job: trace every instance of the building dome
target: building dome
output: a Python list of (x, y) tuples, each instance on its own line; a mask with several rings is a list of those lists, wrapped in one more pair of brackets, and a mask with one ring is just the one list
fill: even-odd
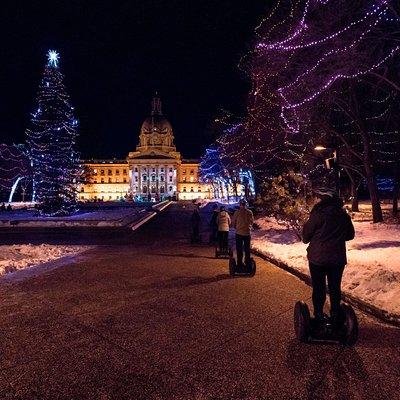
[(153, 148), (164, 149), (169, 148), (173, 150), (175, 149), (173, 142), (174, 139), (172, 127), (169, 121), (162, 115), (162, 107), (160, 98), (156, 96), (152, 101), (152, 109), (151, 114), (142, 124), (139, 138), (140, 142), (139, 147), (144, 148)]
[(159, 133), (164, 134), (162, 133), (170, 134), (172, 131), (172, 127), (170, 123), (164, 116), (160, 115), (151, 115), (150, 117), (146, 118), (146, 119), (143, 123), (141, 129), (141, 133), (144, 134)]
[(152, 100), (152, 109), (151, 114), (143, 123), (141, 129), (141, 134), (150, 134), (155, 133), (168, 134), (172, 134), (172, 127), (169, 121), (163, 116), (162, 111), (162, 104), (160, 98), (156, 95)]

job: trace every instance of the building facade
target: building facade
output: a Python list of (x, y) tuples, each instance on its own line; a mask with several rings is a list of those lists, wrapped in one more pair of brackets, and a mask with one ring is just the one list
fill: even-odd
[(152, 101), (151, 114), (142, 124), (139, 136), (139, 143), (134, 151), (130, 152), (125, 160), (89, 160), (84, 162), (84, 181), (79, 188), (79, 201), (92, 201), (97, 200), (110, 201), (128, 199), (139, 201), (156, 201), (168, 198), (172, 198), (188, 200), (201, 199), (209, 199), (212, 195), (212, 186), (200, 182), (199, 165), (198, 160), (185, 160), (177, 150), (174, 141), (174, 136), (172, 126), (162, 113), (162, 106), (160, 98), (156, 97)]

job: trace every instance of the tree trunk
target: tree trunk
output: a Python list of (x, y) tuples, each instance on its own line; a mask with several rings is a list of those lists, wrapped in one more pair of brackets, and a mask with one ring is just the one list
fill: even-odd
[(379, 194), (376, 179), (374, 172), (373, 163), (373, 158), (371, 146), (369, 140), (368, 134), (362, 134), (363, 142), (364, 155), (363, 160), (366, 176), (367, 184), (371, 200), (373, 223), (383, 222), (383, 218), (382, 211), (379, 198)]
[(383, 217), (380, 203), (378, 190), (376, 180), (373, 172), (371, 167), (366, 168), (367, 182), (367, 184), (370, 196), (372, 209), (372, 213), (373, 221), (374, 223), (381, 222), (383, 221)]
[(398, 217), (398, 202), (399, 198), (400, 174), (400, 163), (397, 161), (394, 168), (393, 180), (394, 178), (393, 185), (393, 201), (392, 212), (394, 217)]
[(352, 199), (351, 208), (352, 212), (359, 212), (359, 202), (358, 191), (358, 187), (353, 181), (351, 184), (351, 193)]
[(247, 201), (249, 198), (249, 185), (246, 181), (245, 186), (245, 190), (244, 188), (245, 192), (245, 197)]

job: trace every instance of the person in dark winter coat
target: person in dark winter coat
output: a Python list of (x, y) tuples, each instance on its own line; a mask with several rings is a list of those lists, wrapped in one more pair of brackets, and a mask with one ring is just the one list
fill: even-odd
[(345, 242), (353, 239), (355, 234), (353, 225), (350, 217), (343, 208), (343, 203), (333, 190), (326, 188), (321, 188), (314, 191), (321, 201), (315, 205), (311, 212), (308, 220), (303, 227), (303, 243), (309, 243), (307, 254), (313, 289), (312, 297), (314, 309), (314, 315), (317, 320), (324, 320), (323, 308), (326, 300), (326, 280), (328, 281), (331, 309), (331, 316), (333, 320), (339, 315), (341, 298), (341, 282), (344, 269), (347, 262)]
[(213, 211), (212, 214), (210, 222), (210, 227), (211, 231), (210, 242), (215, 242), (217, 238), (218, 228), (218, 223), (217, 221), (219, 213), (218, 211), (218, 207), (215, 203), (212, 208)]
[(199, 239), (199, 235), (200, 225), (201, 219), (199, 211), (199, 207), (196, 205), (193, 211), (191, 218), (191, 222), (193, 237), (196, 241), (197, 240)]

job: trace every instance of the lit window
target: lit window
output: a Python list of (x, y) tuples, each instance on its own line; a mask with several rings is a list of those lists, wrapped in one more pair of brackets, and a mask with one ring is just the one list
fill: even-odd
[(162, 174), (160, 177), (160, 181), (163, 182), (164, 182), (164, 177)]
[(152, 168), (152, 172), (156, 172), (156, 169), (154, 168)]
[(169, 188), (169, 191), (172, 191), (173, 189), (173, 187), (171, 185)]
[(100, 173), (102, 175), (104, 175), (104, 170), (101, 170)]
[(94, 175), (97, 175), (97, 169), (94, 169), (93, 172)]
[(183, 182), (186, 182), (186, 177), (183, 177)]
[(108, 175), (112, 175), (112, 171), (110, 168), (108, 171)]
[(145, 175), (143, 175), (143, 181), (146, 181), (147, 180), (147, 176)]
[(164, 168), (161, 168), (161, 172), (164, 172)]
[(135, 182), (138, 182), (138, 176), (135, 176)]
[(194, 179), (191, 175), (190, 180), (190, 182), (193, 182)]
[(126, 183), (127, 183), (127, 179), (125, 178), (123, 178), (123, 182)]
[(173, 172), (173, 168), (169, 168), (169, 172)]
[(134, 169), (134, 172), (138, 172), (138, 168), (136, 166)]
[(117, 176), (118, 175), (119, 175), (120, 172), (118, 168), (116, 171)]
[(155, 182), (156, 178), (155, 175), (152, 175), (151, 178), (152, 182)]
[(194, 175), (192, 174), (194, 174), (194, 170), (190, 170), (190, 174)]
[(172, 182), (173, 180), (172, 176), (169, 177), (169, 182)]
[(82, 185), (81, 190), (81, 192), (84, 192), (84, 187)]
[(194, 192), (194, 188), (192, 186), (190, 191), (193, 192)]
[(123, 169), (123, 174), (126, 175), (127, 174), (127, 170), (125, 169)]
[(183, 192), (186, 192), (186, 187), (183, 187)]

